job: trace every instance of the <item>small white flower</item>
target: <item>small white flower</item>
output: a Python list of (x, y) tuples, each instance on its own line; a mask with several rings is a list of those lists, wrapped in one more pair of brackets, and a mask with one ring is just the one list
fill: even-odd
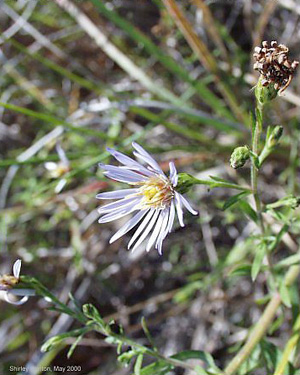
[(132, 189), (127, 189), (101, 193), (95, 197), (99, 199), (120, 199), (115, 202), (105, 205), (99, 208), (99, 213), (104, 215), (99, 219), (99, 223), (107, 223), (132, 213), (138, 211), (129, 221), (116, 232), (110, 240), (111, 243), (117, 240), (139, 224), (128, 245), (128, 249), (134, 250), (149, 236), (146, 248), (148, 252), (154, 244), (160, 255), (162, 252), (162, 245), (163, 241), (172, 228), (176, 211), (179, 222), (182, 227), (184, 226), (183, 219), (183, 206), (187, 208), (194, 216), (198, 213), (193, 209), (185, 198), (175, 190), (178, 178), (177, 172), (173, 162), (169, 162), (170, 172), (169, 177), (166, 176), (156, 161), (137, 143), (133, 142), (132, 145), (135, 150), (133, 154), (147, 165), (145, 166), (125, 155), (113, 149), (108, 148), (107, 151), (120, 162), (123, 166), (116, 166), (99, 164), (104, 171), (105, 176), (114, 180), (132, 185)]
[[(9, 303), (16, 305), (21, 305), (27, 302), (29, 297), (30, 296), (35, 295), (35, 291), (30, 289), (26, 289), (14, 288), (14, 286), (18, 284), (20, 279), (21, 261), (19, 258), (14, 264), (13, 267), (13, 275), (4, 275), (0, 277), (0, 290), (5, 292), (4, 293), (4, 299)], [(19, 300), (12, 300), (10, 297), (11, 294), (23, 297)]]

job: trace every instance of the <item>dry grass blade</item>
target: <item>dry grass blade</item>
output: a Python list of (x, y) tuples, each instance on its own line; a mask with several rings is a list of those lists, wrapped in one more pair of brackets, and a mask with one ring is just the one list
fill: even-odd
[(209, 71), (215, 74), (218, 72), (218, 67), (216, 61), (210, 53), (207, 47), (194, 31), (190, 23), (188, 22), (183, 13), (174, 0), (163, 0), (164, 3), (170, 14), (173, 18), (185, 37), (191, 47), (201, 62), (205, 67)]
[(168, 90), (152, 81), (148, 75), (121, 51), (112, 43), (111, 43), (107, 37), (82, 11), (69, 0), (54, 0), (58, 5), (68, 12), (70, 16), (74, 18), (81, 27), (109, 57), (133, 78), (140, 82), (141, 84), (151, 92), (161, 98), (178, 105), (182, 104), (182, 101)]
[(278, 4), (276, 1), (270, 1), (265, 4), (263, 11), (262, 11), (257, 23), (253, 45), (253, 50), (255, 48), (254, 47), (260, 45), (262, 39), (264, 39), (263, 37), (265, 29), (268, 23)]
[(249, 124), (248, 116), (244, 114), (238, 103), (236, 98), (220, 77), (219, 70), (217, 63), (213, 56), (209, 51), (205, 44), (194, 31), (192, 26), (186, 18), (182, 11), (178, 6), (174, 0), (163, 0), (166, 7), (185, 37), (190, 46), (200, 61), (205, 67), (208, 71), (214, 75), (217, 86), (220, 91), (238, 120), (245, 124)]
[(220, 50), (224, 59), (226, 60), (229, 65), (230, 63), (230, 59), (226, 48), (215, 24), (215, 21), (209, 8), (206, 3), (202, 0), (192, 0), (197, 7), (202, 11), (203, 15), (203, 20), (208, 33), (216, 45)]
[[(34, 1), (27, 2), (26, 7), (21, 16), (20, 17), (17, 13), (16, 15), (17, 19), (18, 20), (14, 19), (15, 22), (7, 29), (5, 31), (1, 36), (0, 39), (0, 44), (4, 43), (5, 40), (8, 39), (16, 34), (23, 26), (27, 19), (29, 19), (33, 12), (36, 6), (37, 2), (36, 0), (32, 0)], [(1, 1), (0, 4), (0, 9), (5, 11), (5, 10), (7, 6), (4, 2), (5, 1)]]
[(23, 17), (18, 15), (11, 7), (4, 3), (4, 4), (1, 5), (1, 8), (15, 23), (19, 25), (19, 28), (21, 28), (39, 42), (39, 44), (43, 46), (48, 49), (56, 55), (61, 58), (67, 58), (67, 55), (62, 51), (46, 37), (41, 33), (34, 27), (33, 27), (31, 23), (27, 22), (25, 18)]

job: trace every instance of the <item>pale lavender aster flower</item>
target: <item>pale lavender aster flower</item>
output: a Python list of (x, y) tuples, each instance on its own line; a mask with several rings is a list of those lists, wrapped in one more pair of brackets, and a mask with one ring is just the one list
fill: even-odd
[[(14, 288), (14, 286), (18, 284), (20, 279), (21, 264), (21, 260), (19, 259), (13, 264), (13, 275), (4, 275), (0, 277), (0, 291), (4, 291), (4, 299), (9, 303), (16, 305), (21, 305), (27, 302), (29, 297), (35, 295), (35, 291), (31, 289), (26, 289)], [(23, 298), (17, 300), (12, 300), (10, 296), (11, 295), (19, 296)]]
[(198, 213), (192, 208), (187, 200), (179, 193), (175, 190), (177, 183), (178, 177), (174, 162), (169, 162), (170, 173), (168, 178), (158, 164), (141, 146), (134, 142), (132, 144), (135, 150), (133, 153), (136, 158), (141, 160), (146, 165), (143, 165), (127, 156), (109, 147), (107, 151), (123, 165), (117, 166), (99, 164), (105, 170), (104, 175), (107, 177), (117, 181), (129, 184), (133, 188), (101, 193), (95, 197), (99, 199), (118, 199), (117, 201), (103, 206), (99, 208), (99, 213), (104, 215), (99, 219), (99, 223), (106, 223), (123, 217), (129, 214), (136, 212), (134, 216), (114, 234), (110, 240), (110, 244), (117, 240), (135, 227), (137, 228), (128, 245), (128, 249), (135, 250), (148, 237), (146, 251), (148, 251), (154, 246), (162, 255), (162, 245), (164, 240), (173, 227), (176, 212), (180, 226), (184, 227), (183, 218), (183, 206), (194, 215)]

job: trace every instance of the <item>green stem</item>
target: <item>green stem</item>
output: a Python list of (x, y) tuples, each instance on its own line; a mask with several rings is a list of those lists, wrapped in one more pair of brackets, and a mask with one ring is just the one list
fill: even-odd
[(198, 185), (207, 185), (211, 187), (212, 188), (220, 187), (225, 188), (230, 188), (243, 191), (249, 191), (251, 190), (247, 187), (231, 183), (215, 181), (203, 180), (194, 178), (193, 183), (193, 184)]
[(229, 188), (243, 191), (248, 192), (250, 195), (252, 191), (249, 187), (240, 186), (242, 185), (235, 184), (219, 178), (211, 176), (211, 180), (206, 180), (198, 179), (191, 175), (186, 173), (179, 173), (178, 176), (178, 181), (176, 189), (179, 193), (183, 194), (187, 192), (192, 186), (197, 185), (204, 185), (208, 186), (213, 189), (218, 187), (223, 188)]
[[(170, 364), (170, 365), (194, 371), (194, 366), (172, 357), (165, 357), (156, 351), (138, 343), (131, 339), (123, 335), (113, 333), (113, 332), (106, 333), (101, 325), (99, 326), (95, 320), (95, 325), (92, 326), (96, 331), (106, 336), (110, 336), (123, 343), (141, 350), (144, 353), (152, 357)], [(34, 288), (37, 294), (49, 300), (60, 309), (60, 311), (65, 313), (71, 316), (76, 319), (83, 324), (87, 324), (87, 319), (85, 315), (78, 311), (73, 310), (63, 303), (53, 294), (36, 279), (26, 276), (21, 276), (21, 280), (24, 284), (30, 286), (28, 287)], [(92, 327), (88, 327), (89, 331)]]
[[(234, 375), (238, 369), (242, 364), (250, 355), (257, 344), (265, 334), (272, 322), (281, 303), (281, 299), (280, 295), (276, 292), (268, 304), (265, 310), (260, 319), (259, 319), (244, 346), (230, 362), (225, 369), (225, 375)], [(285, 281), (286, 288), (290, 286), (294, 283), (298, 276), (300, 272), (300, 266), (291, 266), (287, 273), (285, 277)]]
[[(262, 216), (261, 201), (258, 192), (258, 170), (253, 161), (252, 160), (251, 171), (251, 181), (252, 191), (259, 219), (259, 223), (261, 231), (263, 235), (265, 230)], [(260, 138), (262, 130), (263, 105), (257, 102), (256, 115), (256, 124), (253, 135), (252, 144), (252, 150), (255, 155), (258, 155), (258, 151)]]
[(85, 316), (81, 313), (73, 311), (70, 307), (63, 303), (53, 294), (42, 284), (36, 279), (32, 277), (25, 276), (21, 276), (20, 278), (21, 282), (28, 286), (29, 288), (33, 288), (36, 292), (36, 294), (45, 298), (52, 302), (53, 304), (58, 306), (60, 310), (66, 314), (71, 316), (75, 319), (79, 320), (81, 323), (85, 324), (86, 320)]
[[(258, 217), (261, 234), (263, 237), (265, 234), (265, 227), (262, 214), (262, 206), (260, 197), (258, 191), (258, 175), (260, 164), (258, 168), (252, 159), (251, 172), (251, 185), (257, 213)], [(260, 140), (263, 127), (263, 113), (264, 105), (257, 100), (256, 111), (256, 125), (253, 133), (252, 146), (252, 151), (258, 158)], [(267, 252), (265, 257), (268, 265), (269, 269), (271, 284), (276, 287), (276, 283), (272, 268), (272, 261), (270, 256), (268, 252)], [(265, 242), (264, 238), (262, 242)]]
[(268, 147), (267, 146), (266, 144), (259, 156), (259, 167), (263, 166), (262, 165), (273, 150), (272, 148)]
[[(145, 346), (140, 344), (133, 340), (125, 336), (116, 334), (110, 334), (110, 335), (123, 343), (140, 350), (145, 354), (146, 354), (152, 357), (170, 364), (170, 365), (194, 371), (194, 366), (179, 360), (175, 358), (170, 357), (166, 357), (162, 355), (156, 351), (149, 348)], [(103, 334), (103, 330), (99, 329), (96, 330)]]

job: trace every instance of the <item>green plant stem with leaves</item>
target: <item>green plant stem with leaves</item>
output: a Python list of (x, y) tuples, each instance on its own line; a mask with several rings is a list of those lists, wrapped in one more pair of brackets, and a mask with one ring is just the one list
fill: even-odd
[[(279, 282), (280, 286), (279, 291), (277, 290), (278, 280), (274, 272), (269, 256), (271, 250), (273, 251), (280, 241), (276, 241), (274, 245), (268, 246), (266, 239), (266, 230), (263, 219), (262, 212), (262, 204), (258, 190), (258, 178), (259, 170), (266, 159), (276, 147), (281, 136), (283, 128), (278, 125), (273, 128), (268, 127), (264, 146), (261, 153), (259, 154), (260, 141), (263, 128), (263, 110), (266, 103), (275, 98), (277, 94), (272, 87), (263, 87), (261, 80), (259, 80), (255, 91), (257, 103), (255, 112), (256, 118), (252, 130), (252, 150), (249, 154), (251, 155), (251, 186), (256, 208), (257, 222), (261, 231), (261, 243), (264, 249), (262, 253), (266, 256), (271, 283), (271, 298), (259, 320), (251, 331), (245, 344), (229, 363), (225, 369), (225, 375), (235, 375), (241, 366), (250, 356), (255, 347), (265, 335), (274, 319), (279, 306), (283, 303), (290, 306), (290, 302), (286, 303), (286, 296), (289, 301), (288, 290), (299, 276), (300, 270), (300, 265), (291, 265), (283, 280)], [(290, 348), (295, 346), (295, 341), (298, 341), (299, 336), (296, 332), (289, 341), (284, 352), (281, 360), (277, 367), (275, 374), (277, 375), (282, 374), (287, 364), (291, 352)], [(249, 157), (247, 153), (247, 146), (235, 150), (231, 161), (232, 165), (240, 167), (244, 165), (245, 161)], [(284, 201), (288, 202), (287, 197), (281, 201), (275, 202), (275, 205), (281, 206)], [(257, 276), (257, 270), (251, 274)], [(254, 267), (255, 259), (251, 270), (253, 271)], [(300, 322), (295, 322), (297, 328)], [(292, 197), (297, 201), (296, 197)], [(293, 207), (297, 207), (297, 204)]]
[[(97, 310), (93, 305), (89, 304), (84, 305), (82, 312), (73, 297), (71, 299), (76, 307), (72, 308), (62, 302), (42, 284), (37, 279), (27, 276), (21, 276), (21, 286), (35, 290), (36, 294), (47, 299), (47, 301), (54, 304), (54, 309), (61, 313), (65, 313), (85, 325), (84, 327), (57, 335), (47, 340), (42, 347), (42, 351), (49, 351), (62, 344), (64, 340), (73, 337), (77, 337), (69, 352), (68, 357), (72, 354), (76, 346), (86, 333), (91, 331), (95, 331), (105, 336), (107, 342), (118, 346), (118, 355), (123, 345), (133, 348), (133, 355), (147, 355), (157, 360), (159, 366), (166, 364), (170, 366), (170, 370), (174, 367), (182, 368), (186, 370), (195, 371), (194, 366), (179, 359), (180, 358), (189, 359), (193, 358), (195, 359), (206, 360), (206, 354), (198, 351), (186, 351), (170, 357), (166, 357), (159, 353), (156, 347), (151, 348), (141, 344), (124, 335), (121, 326), (119, 329), (120, 333), (114, 332), (111, 325), (115, 322), (106, 323)], [(148, 329), (144, 330), (149, 339), (149, 333)], [(141, 326), (145, 327), (145, 321)], [(149, 340), (151, 345), (153, 340)]]
[[(44, 286), (38, 280), (23, 275), (20, 282), (28, 288), (33, 288), (37, 294), (45, 298), (54, 304), (56, 310), (72, 317), (85, 325), (82, 328), (67, 332), (51, 338), (43, 345), (42, 351), (46, 351), (51, 350), (62, 344), (64, 340), (70, 337), (77, 337), (76, 344), (71, 347), (70, 351), (73, 351), (83, 335), (93, 330), (100, 333), (105, 336), (108, 343), (115, 344), (118, 348), (118, 354), (120, 354), (122, 345), (130, 346), (132, 349), (130, 356), (130, 360), (135, 356), (140, 356), (147, 355), (157, 360), (157, 366), (170, 365), (169, 370), (176, 367), (194, 371), (200, 374), (217, 374), (232, 375), (236, 374), (240, 366), (245, 362), (252, 352), (255, 347), (267, 332), (282, 302), (282, 298), (278, 292), (275, 292), (266, 307), (261, 317), (258, 321), (250, 334), (248, 339), (242, 348), (229, 363), (223, 372), (213, 364), (213, 359), (206, 353), (198, 351), (188, 351), (180, 353), (171, 357), (166, 357), (160, 354), (158, 350), (153, 345), (151, 339), (149, 341), (152, 347), (148, 347), (139, 343), (124, 335), (122, 329), (117, 333), (113, 330), (111, 325), (113, 322), (107, 323), (100, 315), (97, 309), (92, 305), (88, 304), (83, 306), (83, 312), (78, 306), (74, 300), (75, 308), (72, 308), (61, 302)], [(277, 366), (276, 375), (281, 374), (287, 363), (287, 359), (291, 353), (291, 347), (295, 345), (295, 340), (299, 340), (299, 334), (296, 332), (288, 342), (282, 360)], [(284, 283), (287, 288), (291, 287), (299, 276), (300, 270), (300, 266), (292, 264), (288, 270), (284, 279)], [(204, 361), (210, 369), (198, 371), (200, 368), (183, 361), (192, 358)], [(148, 328), (144, 330), (148, 338), (149, 335)], [(296, 329), (299, 324), (298, 320), (295, 324)], [(125, 357), (128, 352), (124, 351)], [(142, 325), (144, 328), (145, 322)]]

